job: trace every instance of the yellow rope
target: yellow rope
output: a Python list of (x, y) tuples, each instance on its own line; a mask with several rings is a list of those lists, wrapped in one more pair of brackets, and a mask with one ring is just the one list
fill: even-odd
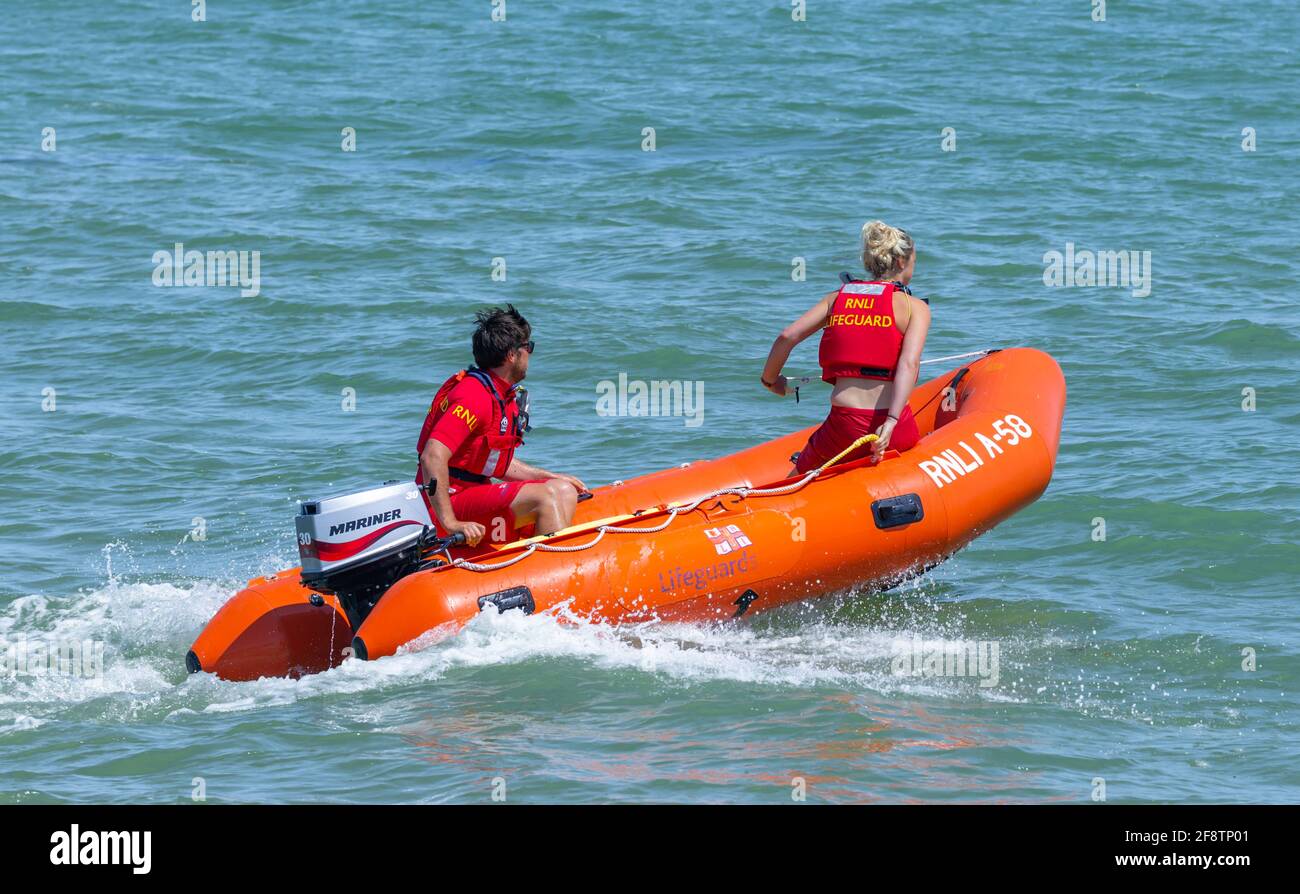
[(868, 434), (859, 438), (848, 447), (833, 458), (819, 467), (818, 472), (822, 471), (833, 465), (858, 448), (868, 443), (878, 440), (877, 434)]

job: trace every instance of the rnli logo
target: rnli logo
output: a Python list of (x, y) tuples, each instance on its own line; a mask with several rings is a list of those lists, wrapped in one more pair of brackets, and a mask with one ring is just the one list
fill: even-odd
[(874, 308), (876, 303), (876, 298), (846, 298), (844, 304), (844, 310), (870, 310)]
[(726, 555), (752, 545), (752, 542), (737, 525), (732, 524), (721, 528), (705, 529), (704, 534), (714, 546), (716, 551), (720, 555)]

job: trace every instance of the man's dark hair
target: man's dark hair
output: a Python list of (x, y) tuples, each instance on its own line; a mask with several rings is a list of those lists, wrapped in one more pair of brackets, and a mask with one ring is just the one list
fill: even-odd
[(473, 356), (478, 367), (487, 370), (501, 365), (511, 351), (527, 344), (531, 337), (531, 326), (512, 304), (507, 304), (505, 309), (494, 307), (476, 314), (476, 327), (472, 341)]

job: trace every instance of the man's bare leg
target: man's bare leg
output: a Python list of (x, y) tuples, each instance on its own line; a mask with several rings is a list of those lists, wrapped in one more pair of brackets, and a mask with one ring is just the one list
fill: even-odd
[(566, 527), (571, 523), (577, 505), (577, 491), (569, 482), (558, 479), (551, 479), (543, 483), (531, 483), (523, 486), (510, 505), (518, 529), (533, 523), (536, 535), (548, 535)]

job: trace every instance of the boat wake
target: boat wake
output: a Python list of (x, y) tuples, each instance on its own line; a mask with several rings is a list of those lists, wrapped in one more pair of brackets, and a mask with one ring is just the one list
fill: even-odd
[[(127, 582), (111, 577), (105, 586), (64, 597), (33, 595), (16, 599), (0, 610), (0, 652), (7, 659), (0, 695), (0, 736), (64, 720), (155, 721), (199, 713), (243, 712), (346, 693), (375, 693), (447, 681), (488, 668), (517, 668), (521, 675), (535, 674), (541, 665), (573, 683), (630, 675), (637, 685), (677, 690), (716, 682), (802, 690), (819, 688), (887, 695), (1016, 700), (1004, 689), (981, 688), (974, 678), (898, 675), (894, 666), (901, 643), (920, 641), (943, 648), (963, 645), (953, 622), (934, 619), (934, 582), (923, 576), (886, 595), (789, 606), (739, 624), (640, 623), (614, 626), (577, 619), (565, 605), (531, 616), (488, 608), (456, 635), (373, 662), (349, 661), (329, 671), (296, 679), (267, 678), (245, 683), (225, 682), (209, 674), (187, 675), (174, 656), (239, 585), (203, 579), (178, 582)], [(887, 599), (892, 607), (885, 615), (840, 609)], [(77, 666), (56, 662), (87, 643)]]

